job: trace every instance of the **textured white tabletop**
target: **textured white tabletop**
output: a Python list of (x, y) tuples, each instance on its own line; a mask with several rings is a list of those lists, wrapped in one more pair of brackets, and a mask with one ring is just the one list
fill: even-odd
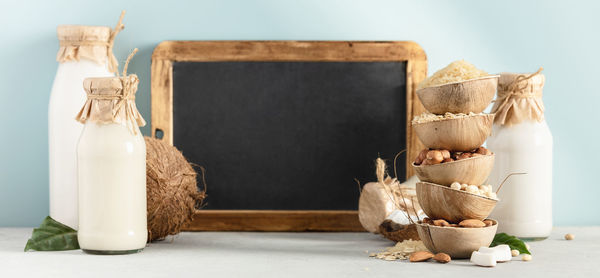
[[(557, 227), (548, 240), (530, 243), (533, 259), (530, 263), (517, 260), (490, 268), (476, 267), (466, 260), (456, 260), (446, 265), (433, 262), (411, 263), (404, 261), (385, 261), (368, 257), (368, 253), (380, 251), (394, 243), (368, 233), (259, 233), (211, 232), (183, 233), (174, 238), (158, 243), (150, 244), (140, 253), (131, 255), (111, 256), (88, 255), (79, 250), (56, 252), (23, 252), (23, 248), (31, 232), (31, 228), (0, 228), (0, 277), (174, 277), (332, 277), (466, 277), (501, 277), (505, 278), (532, 277), (600, 277), (600, 227)], [(565, 233), (575, 233), (576, 239), (568, 242), (562, 238)]]

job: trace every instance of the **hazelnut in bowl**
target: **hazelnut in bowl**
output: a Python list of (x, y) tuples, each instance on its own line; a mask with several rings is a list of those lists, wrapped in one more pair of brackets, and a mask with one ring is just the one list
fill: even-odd
[(420, 181), (433, 183), (448, 186), (454, 182), (479, 185), (485, 183), (493, 168), (495, 155), (484, 147), (480, 147), (471, 152), (456, 152), (452, 153), (447, 150), (430, 150), (426, 149), (420, 152), (418, 156), (413, 163), (412, 166), (416, 174)]
[(416, 91), (421, 102), (428, 111), (435, 114), (443, 114), (447, 112), (454, 113), (481, 113), (491, 102), (497, 90), (499, 75), (492, 75), (483, 77), (456, 82), (422, 88)]
[(459, 189), (452, 189), (451, 187), (427, 182), (418, 182), (416, 185), (416, 194), (420, 205), (426, 215), (433, 219), (444, 219), (453, 223), (458, 223), (467, 219), (471, 219), (484, 220), (492, 212), (498, 201), (498, 199), (473, 193), (468, 191), (464, 191)]
[(437, 115), (425, 113), (414, 118), (412, 122), (412, 126), (419, 139), (427, 148), (434, 149), (444, 149), (458, 151), (470, 151), (476, 149), (483, 144), (487, 137), (491, 135), (494, 114), (476, 114), (472, 113), (466, 114), (455, 114), (447, 113), (443, 115)]

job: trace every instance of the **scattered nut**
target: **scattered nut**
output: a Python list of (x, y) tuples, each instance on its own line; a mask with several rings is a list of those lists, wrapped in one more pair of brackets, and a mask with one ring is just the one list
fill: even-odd
[(418, 251), (410, 254), (409, 259), (410, 262), (421, 262), (426, 261), (434, 257), (435, 256), (431, 253), (427, 251)]
[(511, 256), (514, 257), (518, 256), (520, 253), (518, 250), (514, 249), (512, 250), (511, 251)]
[(573, 240), (575, 236), (572, 234), (569, 233), (567, 234), (563, 237), (567, 240)]
[(447, 254), (443, 253), (438, 253), (432, 258), (436, 261), (440, 263), (447, 263), (451, 261), (451, 257)]
[(489, 219), (487, 219), (483, 221), (485, 223), (486, 227), (491, 226), (495, 225), (494, 224), (494, 221)]
[(426, 218), (423, 218), (422, 223), (426, 224), (431, 223), (431, 221), (428, 217), (424, 217)]
[(459, 225), (460, 227), (473, 228), (481, 228), (486, 226), (486, 224), (484, 222), (477, 219), (468, 219), (460, 222)]
[(445, 158), (442, 162), (443, 163), (452, 162), (455, 160), (451, 158)]
[(522, 257), (522, 260), (525, 261), (530, 261), (532, 260), (532, 256), (528, 254), (524, 254)]

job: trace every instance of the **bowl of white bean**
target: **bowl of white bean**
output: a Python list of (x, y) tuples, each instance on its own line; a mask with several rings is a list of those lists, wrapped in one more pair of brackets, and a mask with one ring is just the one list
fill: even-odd
[(426, 182), (418, 182), (416, 185), (416, 194), (420, 205), (427, 216), (433, 219), (444, 219), (453, 223), (457, 223), (463, 220), (470, 219), (484, 220), (491, 212), (497, 204), (497, 199), (465, 190), (457, 189), (442, 185)]

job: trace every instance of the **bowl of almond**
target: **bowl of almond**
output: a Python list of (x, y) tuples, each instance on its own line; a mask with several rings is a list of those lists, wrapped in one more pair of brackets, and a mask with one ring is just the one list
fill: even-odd
[(462, 184), (483, 184), (487, 179), (493, 168), (495, 155), (483, 146), (469, 152), (452, 152), (448, 150), (435, 150), (425, 149), (421, 151), (413, 163), (412, 166), (416, 174), (420, 181), (433, 183), (448, 186), (454, 182), (458, 182)]
[[(457, 188), (426, 182), (418, 182), (416, 185), (416, 193), (420, 205), (427, 216), (434, 219), (444, 219), (448, 221), (457, 223), (466, 219), (471, 219), (484, 220), (491, 212), (497, 204), (498, 199), (487, 196), (476, 192), (470, 190)], [(491, 192), (491, 185), (489, 188)]]
[(488, 219), (483, 220), (473, 219), (466, 219), (456, 223), (449, 222), (443, 219), (431, 220), (427, 218), (416, 224), (418, 233), (420, 238), (429, 251), (433, 253), (446, 253), (453, 259), (469, 258), (472, 252), (477, 250), (482, 246), (489, 246), (491, 243), (497, 231), (498, 223), (496, 220)]

